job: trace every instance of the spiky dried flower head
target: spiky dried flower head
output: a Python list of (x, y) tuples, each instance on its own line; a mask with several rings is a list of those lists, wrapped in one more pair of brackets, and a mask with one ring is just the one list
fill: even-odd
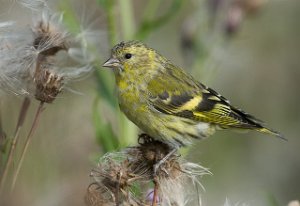
[(59, 29), (57, 25), (50, 22), (53, 20), (52, 16), (48, 16), (39, 21), (33, 30), (34, 41), (33, 42), (33, 46), (38, 52), (38, 56), (36, 59), (34, 75), (35, 91), (35, 97), (38, 101), (49, 103), (53, 102), (57, 95), (61, 92), (63, 84), (64, 77), (52, 68), (57, 64), (52, 57), (60, 51), (68, 51), (68, 33)]
[(99, 164), (99, 170), (95, 170), (92, 172), (92, 176), (102, 182), (109, 189), (114, 192), (117, 192), (113, 190), (117, 189), (115, 188), (120, 188), (120, 190), (122, 190), (129, 186), (129, 178), (133, 178), (133, 174), (130, 173), (128, 162), (127, 160), (123, 160), (125, 161), (119, 163), (107, 156), (104, 161), (104, 162)]
[(51, 72), (51, 71), (45, 69), (45, 70), (42, 71), (36, 74), (35, 80), (34, 80), (36, 84), (36, 88), (35, 95), (36, 99), (42, 102), (50, 103), (53, 102), (57, 95), (61, 92), (63, 84), (63, 77)]
[[(53, 101), (58, 94), (62, 90), (62, 86), (72, 80), (80, 78), (85, 74), (89, 73), (93, 69), (88, 58), (88, 53), (79, 41), (76, 34), (71, 34), (63, 23), (63, 13), (52, 13), (45, 2), (41, 0), (37, 5), (43, 6), (42, 9), (34, 10), (35, 20), (30, 29), (26, 27), (7, 29), (10, 24), (6, 23), (0, 24), (0, 33), (4, 33), (0, 38), (0, 84), (3, 90), (11, 91), (16, 94), (23, 95), (23, 94), (35, 97), (37, 100), (49, 103)], [(77, 51), (77, 56), (84, 56), (84, 58), (74, 58), (73, 52)], [(34, 2), (30, 0), (20, 2), (24, 2), (30, 4)]]
[[(153, 180), (158, 186), (158, 197), (153, 197), (158, 199), (160, 205), (173, 206), (178, 206), (189, 205), (191, 201), (195, 201), (200, 204), (199, 195), (199, 187), (203, 188), (198, 178), (206, 174), (211, 174), (206, 168), (194, 163), (188, 162), (181, 157), (178, 153), (170, 153), (173, 149), (168, 145), (161, 142), (153, 139), (146, 135), (144, 135), (139, 137), (145, 140), (141, 143), (138, 149), (141, 153), (144, 159), (137, 161), (137, 165), (141, 165), (141, 162), (148, 162), (148, 169), (140, 169), (143, 171), (148, 170), (153, 178)], [(158, 162), (160, 165), (158, 171), (154, 171), (153, 169)], [(165, 158), (168, 154), (170, 156), (166, 159)], [(161, 162), (164, 158), (166, 161)]]
[(34, 36), (33, 47), (38, 51), (39, 55), (50, 56), (55, 55), (58, 51), (63, 50), (67, 50), (68, 48), (67, 44), (68, 38), (68, 33), (63, 31), (60, 31), (56, 26), (56, 25), (46, 20), (40, 20), (37, 24), (33, 29), (32, 31)]
[[(191, 194), (198, 198), (198, 185), (201, 186), (198, 178), (203, 175), (209, 173), (208, 170), (196, 164), (187, 162), (180, 156), (176, 153), (172, 153), (172, 148), (168, 145), (154, 139), (144, 134), (139, 137), (139, 145), (126, 148), (120, 152), (109, 153), (102, 157), (97, 169), (93, 170), (92, 175), (101, 189), (105, 187), (105, 191), (109, 193), (111, 198), (109, 200), (115, 203), (130, 203), (130, 205), (147, 205), (147, 199), (149, 199), (149, 195), (144, 195), (145, 192), (153, 187), (153, 183), (158, 187), (155, 192), (159, 194), (153, 198), (158, 199), (160, 205), (170, 206), (179, 205), (177, 206), (187, 205), (190, 199)], [(157, 171), (155, 167), (158, 163), (160, 164)], [(140, 191), (137, 193), (132, 191)]]
[(104, 200), (108, 202), (119, 203), (117, 204), (128, 202), (136, 203), (137, 201), (132, 196), (130, 188), (134, 182), (141, 177), (133, 173), (132, 174), (130, 162), (122, 152), (119, 153), (110, 153), (101, 158), (97, 168), (92, 171), (91, 175), (95, 180), (101, 190), (99, 191), (102, 195), (100, 196), (107, 198)]
[(173, 154), (162, 163), (159, 168), (155, 173), (154, 169), (155, 165), (165, 158), (173, 149), (168, 145), (156, 140), (149, 136), (145, 134), (141, 134), (139, 137), (139, 146), (128, 148), (127, 152), (130, 157), (132, 168), (135, 173), (143, 175), (149, 178), (153, 179), (154, 176), (162, 177), (163, 176), (176, 176), (176, 174), (179, 170), (179, 166), (177, 161), (175, 161), (179, 158), (177, 154)]
[(22, 36), (16, 35), (14, 30), (11, 37), (9, 33), (5, 35), (2, 42), (1, 59), (2, 64), (0, 69), (7, 81), (3, 80), (2, 83), (6, 83), (10, 86), (9, 90), (11, 90), (17, 94), (30, 94), (31, 90), (35, 91), (35, 79), (38, 84), (42, 80), (41, 75), (46, 73), (42, 71), (46, 66), (48, 70), (52, 70), (52, 59), (49, 58), (53, 56), (59, 51), (66, 48), (64, 43), (65, 39), (62, 35), (54, 34), (48, 29), (51, 27), (46, 28), (45, 23), (40, 23), (39, 26), (33, 28), (31, 32), (26, 32), (26, 35)]

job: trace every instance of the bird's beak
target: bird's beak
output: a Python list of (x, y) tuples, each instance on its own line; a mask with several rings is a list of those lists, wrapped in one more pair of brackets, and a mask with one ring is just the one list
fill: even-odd
[(119, 60), (113, 57), (110, 58), (102, 65), (103, 67), (114, 68), (120, 67), (121, 65)]

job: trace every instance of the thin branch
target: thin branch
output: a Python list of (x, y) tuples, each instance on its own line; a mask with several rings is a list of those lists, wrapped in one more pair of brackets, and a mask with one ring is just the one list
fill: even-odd
[(1, 103), (3, 102), (0, 101), (0, 139), (4, 138), (3, 139), (5, 138), (5, 134), (2, 123), (2, 115), (1, 108), (2, 104)]
[(120, 193), (119, 195), (120, 185), (121, 176), (120, 171), (117, 175), (118, 180), (116, 188), (116, 192), (115, 196), (116, 206), (119, 206), (120, 204), (119, 200), (120, 202), (120, 196), (119, 198)]
[(7, 175), (13, 159), (15, 149), (19, 139), (19, 134), (22, 127), (26, 118), (28, 109), (30, 105), (30, 99), (27, 97), (25, 97), (22, 104), (21, 109), (19, 113), (18, 121), (16, 127), (13, 139), (12, 138), (12, 143), (11, 143), (7, 159), (4, 166), (4, 170), (2, 176), (1, 174), (0, 187), (0, 195), (3, 189), (7, 176)]
[(39, 119), (43, 110), (44, 102), (40, 102), (38, 109), (37, 109), (35, 117), (31, 128), (26, 139), (24, 147), (21, 154), (20, 161), (18, 162), (17, 169), (14, 174), (12, 183), (11, 187), (11, 191), (13, 191), (16, 182), (22, 165), (24, 160), (25, 155), (27, 151), (29, 145), (32, 139), (34, 133), (37, 127)]
[(154, 181), (153, 179), (154, 185), (153, 198), (152, 202), (152, 206), (156, 206), (157, 204), (158, 191), (158, 187), (159, 185), (158, 184), (157, 177), (154, 177)]

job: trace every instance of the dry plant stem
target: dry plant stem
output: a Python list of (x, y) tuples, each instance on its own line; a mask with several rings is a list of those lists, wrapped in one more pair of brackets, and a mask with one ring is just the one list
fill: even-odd
[(26, 117), (28, 109), (30, 105), (30, 99), (27, 97), (25, 97), (22, 104), (17, 123), (16, 128), (13, 139), (12, 138), (12, 143), (11, 143), (7, 159), (4, 166), (4, 170), (2, 176), (1, 174), (0, 187), (0, 194), (2, 193), (7, 176), (8, 172), (12, 162), (15, 149), (18, 142), (19, 137), (19, 133), (22, 127)]
[(153, 183), (154, 181), (154, 186), (153, 195), (152, 206), (156, 206), (157, 205), (156, 202), (157, 204), (158, 191), (158, 187), (159, 185), (158, 184), (157, 177), (154, 177)]
[(30, 101), (29, 97), (25, 97), (23, 101), (21, 109), (19, 115), (17, 124), (15, 132), (15, 138), (18, 135), (20, 130), (23, 125), (24, 121), (26, 117), (27, 112), (30, 105)]
[(120, 183), (121, 176), (122, 175), (118, 174), (118, 178), (119, 180), (117, 184), (116, 193), (115, 197), (116, 205), (117, 206), (119, 206), (119, 197)]
[(13, 179), (11, 187), (11, 192), (14, 190), (15, 184), (17, 180), (20, 170), (24, 160), (25, 155), (34, 133), (37, 127), (39, 119), (43, 110), (44, 102), (40, 102), (38, 109), (37, 109), (35, 117), (31, 128), (27, 136), (24, 147), (21, 154), (20, 160), (18, 163), (17, 168), (13, 176)]
[(0, 139), (3, 138), (4, 138), (5, 134), (3, 129), (2, 120), (2, 113), (1, 108), (2, 110), (1, 106), (2, 108), (2, 102), (0, 99)]

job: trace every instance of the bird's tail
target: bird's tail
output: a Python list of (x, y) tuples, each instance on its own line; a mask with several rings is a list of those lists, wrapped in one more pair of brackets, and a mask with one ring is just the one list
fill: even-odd
[(287, 141), (287, 137), (286, 139), (280, 132), (274, 131), (274, 130), (263, 127), (261, 128), (260, 128), (255, 129), (259, 132), (275, 136), (286, 141)]

